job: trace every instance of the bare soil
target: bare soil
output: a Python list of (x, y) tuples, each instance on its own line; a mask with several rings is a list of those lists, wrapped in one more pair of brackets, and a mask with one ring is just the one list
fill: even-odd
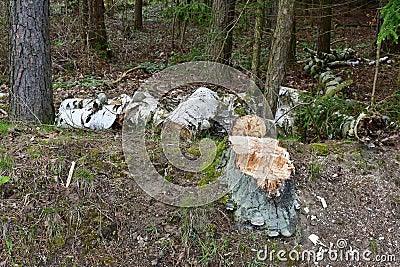
[[(179, 208), (166, 205), (153, 199), (140, 189), (128, 171), (121, 146), (121, 130), (113, 130), (100, 132), (62, 129), (51, 126), (35, 126), (9, 121), (5, 114), (0, 113), (0, 176), (11, 178), (0, 186), (0, 266), (257, 266), (398, 266), (400, 259), (400, 141), (395, 139), (391, 144), (370, 149), (354, 140), (320, 140), (328, 149), (322, 151), (316, 146), (291, 140), (281, 140), (288, 150), (297, 170), (294, 176), (296, 192), (300, 202), (298, 232), (291, 238), (269, 238), (266, 231), (235, 223), (232, 212), (226, 209), (224, 199), (200, 208)], [(170, 22), (157, 14), (162, 6), (150, 5), (145, 8), (145, 29), (140, 32), (124, 27), (118, 12), (107, 20), (113, 59), (105, 60), (77, 43), (76, 18), (53, 12), (53, 51), (55, 94), (56, 107), (66, 97), (94, 97), (101, 91), (112, 97), (125, 93), (131, 95), (155, 71), (170, 64), (193, 59), (193, 50), (204, 38), (203, 30), (189, 31), (181, 47), (171, 49)], [(334, 48), (354, 47), (362, 57), (374, 58), (373, 40), (375, 35), (375, 26), (370, 24), (376, 14), (376, 6), (370, 4), (352, 7), (342, 4), (335, 7)], [(354, 80), (354, 84), (343, 92), (344, 97), (369, 102), (374, 68), (365, 64), (360, 66), (344, 68), (338, 71)], [(316, 251), (323, 246), (339, 253), (336, 258), (326, 256), (317, 264), (303, 260), (282, 261), (274, 251), (272, 258), (260, 259), (256, 255), (281, 249), (288, 251)], [(395, 63), (384, 65), (380, 72), (377, 93), (378, 101), (387, 101), (397, 89), (398, 59), (392, 54)], [(300, 61), (307, 56), (301, 49), (302, 44), (312, 46), (315, 39), (315, 17), (298, 9), (298, 56)], [(304, 72), (302, 64), (296, 63), (288, 68), (286, 85), (313, 92), (318, 85)], [(248, 42), (237, 42), (236, 51), (251, 51), (251, 29), (245, 35), (242, 30), (235, 35)], [(343, 256), (348, 250), (369, 251), (368, 258), (382, 261), (357, 260)], [(147, 64), (148, 68), (135, 71), (117, 85), (110, 84), (126, 70), (139, 64)], [(66, 181), (73, 160), (76, 164), (71, 184), (66, 188)], [(237, 53), (234, 57), (237, 66), (245, 67), (247, 63)], [(318, 235), (320, 243), (315, 245), (307, 238), (312, 234)], [(0, 108), (6, 110), (8, 103), (7, 99), (0, 99)], [(8, 91), (5, 82), (0, 89), (1, 94)], [(269, 38), (266, 32), (263, 45), (267, 47)], [(324, 209), (322, 198), (327, 203)]]

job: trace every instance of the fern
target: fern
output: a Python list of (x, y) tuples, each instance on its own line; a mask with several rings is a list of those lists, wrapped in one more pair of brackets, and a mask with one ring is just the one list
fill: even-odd
[(397, 31), (400, 26), (400, 0), (392, 0), (382, 8), (381, 13), (382, 16), (384, 20), (377, 38), (377, 43), (381, 43), (384, 40), (388, 39), (393, 38), (396, 44), (398, 43), (398, 37), (399, 39), (398, 33)]

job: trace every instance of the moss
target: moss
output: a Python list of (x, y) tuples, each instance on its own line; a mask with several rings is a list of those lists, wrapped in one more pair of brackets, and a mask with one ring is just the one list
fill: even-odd
[(223, 155), (226, 150), (228, 146), (227, 141), (228, 140), (224, 139), (223, 140), (217, 143), (216, 154), (216, 156), (213, 162), (207, 168), (203, 169), (203, 177), (199, 180), (198, 184), (201, 186), (206, 185), (213, 182), (219, 178), (222, 172), (221, 170), (218, 170), (219, 165), (221, 164), (223, 159)]
[(62, 236), (56, 236), (58, 237), (54, 237), (50, 239), (50, 243), (54, 245), (54, 246), (58, 248), (62, 248), (65, 245), (66, 241), (64, 237)]
[(399, 154), (397, 155), (396, 156), (396, 160), (400, 162), (400, 154)]
[(75, 172), (74, 177), (83, 179), (88, 182), (92, 182), (94, 179), (94, 174), (90, 171), (84, 168), (78, 168)]
[(2, 171), (11, 170), (13, 166), (11, 157), (10, 156), (6, 156), (2, 158), (0, 158), (0, 171)]
[(9, 122), (8, 122), (0, 120), (0, 135), (5, 135), (8, 131), (8, 129), (13, 125)]
[(195, 147), (189, 147), (186, 151), (191, 154), (195, 156), (201, 156), (201, 152), (200, 152), (199, 148)]
[(310, 145), (313, 149), (317, 156), (326, 156), (330, 154), (329, 148), (326, 144), (318, 143), (311, 143)]
[(238, 107), (234, 109), (235, 113), (239, 115), (239, 116), (243, 116), (247, 115), (247, 113), (244, 107), (242, 106), (238, 106)]

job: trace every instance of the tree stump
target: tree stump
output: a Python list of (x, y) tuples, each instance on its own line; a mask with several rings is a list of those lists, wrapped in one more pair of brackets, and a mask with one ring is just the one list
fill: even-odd
[[(232, 195), (232, 200), (236, 203), (237, 207), (235, 214), (236, 220), (241, 223), (250, 223), (253, 225), (269, 231), (269, 236), (274, 237), (280, 234), (286, 237), (290, 236), (296, 231), (297, 220), (296, 209), (298, 205), (297, 198), (294, 191), (294, 186), (291, 175), (294, 170), (294, 167), (290, 160), (288, 152), (279, 145), (279, 141), (273, 138), (259, 137), (258, 132), (254, 133), (250, 130), (244, 134), (254, 136), (245, 136), (231, 135), (229, 139), (231, 146), (229, 153), (229, 160), (224, 173), (220, 179), (227, 184)], [(234, 125), (234, 130), (242, 127), (251, 129), (260, 128), (259, 124), (263, 121), (248, 118), (247, 123), (243, 123), (243, 120), (238, 120)], [(233, 131), (232, 134), (243, 134), (241, 131)]]

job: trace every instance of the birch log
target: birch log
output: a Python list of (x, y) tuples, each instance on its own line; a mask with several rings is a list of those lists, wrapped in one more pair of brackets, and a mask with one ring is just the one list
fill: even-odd
[(100, 93), (96, 99), (82, 99), (78, 98), (66, 99), (61, 103), (56, 120), (57, 126), (63, 127), (86, 128), (96, 130), (108, 129), (117, 123), (119, 123), (119, 119), (122, 119), (122, 115), (124, 114), (125, 108), (131, 100), (130, 97), (124, 94), (116, 98), (111, 99), (107, 99), (104, 93)]
[(204, 87), (200, 87), (191, 95), (184, 101), (179, 104), (176, 109), (172, 111), (170, 115), (166, 119), (164, 124), (169, 124), (168, 127), (173, 127), (174, 124), (177, 129), (182, 129), (187, 137), (191, 138), (195, 136), (198, 131), (210, 128), (211, 124), (210, 120), (215, 118), (218, 108), (219, 102), (219, 98), (217, 94), (213, 91), (209, 89)]

